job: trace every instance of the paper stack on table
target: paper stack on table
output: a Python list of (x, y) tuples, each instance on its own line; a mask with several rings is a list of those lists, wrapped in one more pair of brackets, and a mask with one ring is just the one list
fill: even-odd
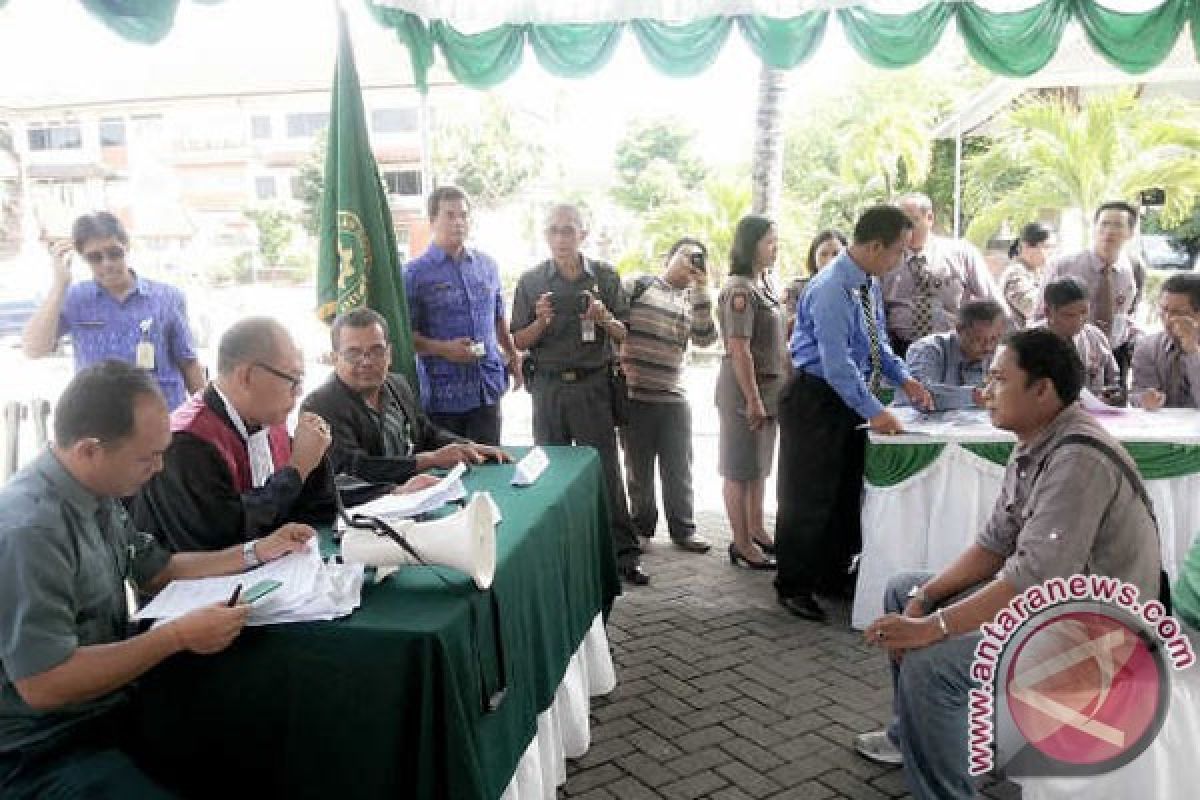
[[(463, 498), (467, 495), (461, 479), (467, 468), (461, 463), (452, 468), (436, 485), (418, 491), (406, 494), (387, 494), (361, 505), (346, 510), (351, 515), (360, 514), (377, 517), (389, 522), (414, 517), (440, 508), (446, 504)], [(339, 518), (335, 524), (340, 530), (345, 524)]]
[(291, 554), (247, 572), (224, 576), (173, 581), (135, 615), (135, 619), (154, 619), (160, 624), (205, 606), (226, 602), (239, 584), (245, 589), (263, 580), (278, 580), (282, 586), (251, 606), (248, 625), (263, 625), (302, 621), (329, 620), (348, 615), (360, 605), (363, 574), (361, 565), (322, 563), (315, 539), (305, 551)]
[(516, 486), (526, 486), (534, 484), (548, 465), (548, 459), (542, 447), (534, 447), (515, 465), (513, 477), (511, 483)]

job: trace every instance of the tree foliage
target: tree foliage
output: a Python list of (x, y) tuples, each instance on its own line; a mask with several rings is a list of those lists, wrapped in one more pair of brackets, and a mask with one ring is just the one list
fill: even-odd
[(617, 184), (612, 191), (613, 198), (621, 206), (635, 212), (643, 212), (681, 202), (688, 194), (699, 187), (708, 173), (701, 160), (690, 153), (690, 146), (694, 132), (671, 120), (634, 120), (616, 150)]
[(275, 267), (284, 263), (285, 252), (293, 237), (295, 221), (292, 216), (282, 209), (269, 207), (268, 208), (248, 209), (242, 213), (255, 224), (258, 234), (258, 250), (265, 266)]
[(531, 132), (533, 125), (520, 131), (513, 110), (499, 97), (489, 95), (484, 97), (481, 109), (475, 113), (447, 113), (439, 115), (433, 138), (433, 159), (439, 182), (450, 182), (465, 190), (477, 207), (495, 207), (516, 194), (540, 175), (545, 150)]
[(1077, 106), (1064, 97), (1039, 98), (1018, 105), (1002, 117), (992, 148), (968, 161), (963, 192), (978, 210), (967, 231), (968, 238), (980, 244), (1005, 226), (1013, 230), (1033, 218), (1043, 209), (1081, 208), (1087, 221), (1095, 207), (1107, 200), (1124, 199), (1137, 205), (1139, 191), (1157, 186), (1167, 192), (1161, 220), (1165, 227), (1185, 220), (1200, 194), (1200, 113), (1195, 106), (1168, 99), (1140, 101), (1133, 89), (1095, 95)]
[(328, 136), (325, 128), (315, 138), (309, 154), (298, 170), (299, 195), (297, 199), (301, 205), (299, 220), (302, 228), (311, 236), (319, 236), (321, 203), (324, 186), (324, 174)]

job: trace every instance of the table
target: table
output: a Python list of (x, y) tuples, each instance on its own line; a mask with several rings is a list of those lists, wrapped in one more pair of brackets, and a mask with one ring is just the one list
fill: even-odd
[[(870, 436), (866, 460), (866, 486), (862, 515), (863, 547), (851, 624), (860, 629), (882, 613), (882, 594), (890, 575), (909, 570), (939, 570), (962, 552), (987, 520), (1000, 490), (1005, 467), (1015, 445), (1014, 435), (991, 427), (984, 412), (959, 412), (930, 427), (931, 435)], [(1163, 561), (1173, 582), (1200, 525), (1200, 412), (1188, 409), (1167, 409), (1153, 413), (1136, 410), (1100, 419), (1132, 455), (1145, 482), (1159, 521)]]
[[(440, 570), (454, 585), (447, 589), (428, 568), (404, 568), (382, 583), (364, 588), (362, 607), (342, 620), (248, 628), (231, 648), (215, 657), (178, 655), (146, 675), (134, 709), (137, 756), (156, 777), (188, 796), (482, 798), (533, 794), (552, 797), (563, 752), (578, 756), (587, 748), (587, 695), (611, 690), (614, 679), (602, 622), (620, 588), (611, 546), (602, 470), (594, 449), (546, 447), (550, 465), (533, 487), (511, 487), (512, 464), (476, 467), (465, 477), (467, 491), (490, 490), (504, 517), (497, 529), (497, 569), (493, 589), (499, 608), (509, 693), (495, 713), (482, 712), (481, 681), (495, 683), (498, 661), (489, 603), (460, 572)], [(582, 690), (583, 732), (560, 731), (564, 709), (578, 714)]]

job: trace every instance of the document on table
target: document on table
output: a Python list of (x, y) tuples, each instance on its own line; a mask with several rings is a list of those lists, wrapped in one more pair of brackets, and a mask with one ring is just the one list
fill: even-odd
[[(461, 463), (456, 465), (435, 485), (418, 491), (406, 494), (388, 494), (347, 510), (350, 515), (361, 514), (383, 518), (388, 521), (411, 518), (440, 508), (447, 503), (454, 502), (465, 497), (466, 492), (461, 479), (467, 468)], [(338, 520), (339, 527), (343, 524)]]
[(1120, 415), (1129, 413), (1129, 409), (1109, 405), (1095, 395), (1095, 394), (1085, 387), (1081, 389), (1079, 399), (1082, 408), (1087, 411), (1094, 414), (1111, 415)]
[(238, 585), (247, 588), (263, 580), (276, 580), (282, 584), (280, 588), (252, 605), (247, 625), (262, 625), (300, 621), (327, 620), (348, 615), (360, 605), (363, 574), (362, 565), (326, 564), (322, 562), (316, 542), (312, 541), (304, 552), (293, 553), (249, 571), (232, 575), (172, 581), (150, 603), (135, 614), (135, 619), (155, 619), (159, 625), (203, 607), (226, 602)]
[(516, 464), (511, 484), (517, 486), (526, 486), (534, 484), (548, 465), (548, 459), (542, 447), (534, 447), (529, 453)]

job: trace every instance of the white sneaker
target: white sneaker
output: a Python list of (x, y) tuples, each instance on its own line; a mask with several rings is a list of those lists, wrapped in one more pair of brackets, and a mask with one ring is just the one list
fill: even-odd
[(854, 746), (857, 752), (868, 760), (881, 764), (896, 766), (903, 764), (903, 756), (901, 751), (889, 738), (885, 730), (881, 730), (857, 735), (854, 740)]

